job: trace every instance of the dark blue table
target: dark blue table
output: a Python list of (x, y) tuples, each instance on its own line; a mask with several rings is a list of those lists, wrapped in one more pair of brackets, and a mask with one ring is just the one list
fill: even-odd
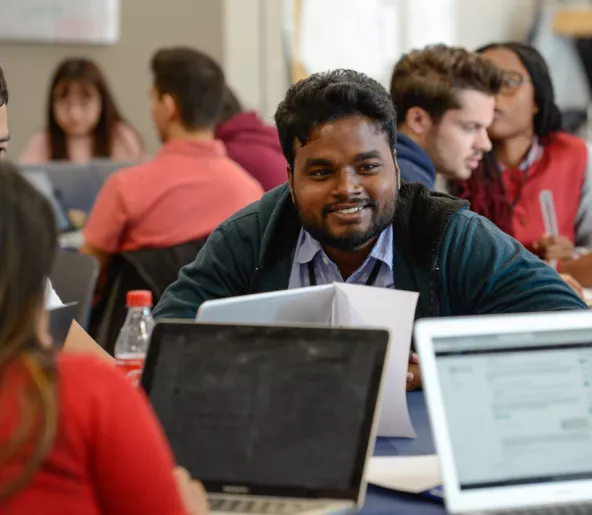
[[(412, 392), (407, 395), (408, 407), (411, 419), (417, 435), (417, 439), (391, 438), (378, 438), (375, 447), (375, 456), (412, 455), (434, 454), (435, 453), (431, 431), (424, 399), (423, 392)], [(398, 514), (413, 515), (444, 515), (445, 511), (443, 505), (417, 496), (397, 493), (390, 490), (380, 488), (369, 484), (364, 509), (360, 512), (365, 515), (394, 515)]]

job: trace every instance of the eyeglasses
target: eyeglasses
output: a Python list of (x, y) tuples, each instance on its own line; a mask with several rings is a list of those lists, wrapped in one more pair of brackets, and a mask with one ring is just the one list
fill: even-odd
[(500, 90), (500, 94), (508, 96), (513, 94), (525, 83), (531, 80), (518, 72), (509, 71), (505, 72), (502, 81), (502, 85)]

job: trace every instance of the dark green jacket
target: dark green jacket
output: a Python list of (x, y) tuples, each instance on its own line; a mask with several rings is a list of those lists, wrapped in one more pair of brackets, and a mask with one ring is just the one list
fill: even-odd
[[(528, 312), (587, 309), (585, 305), (557, 273), (484, 218), (468, 210), (468, 204), (448, 196), (430, 192), (420, 184), (402, 184), (394, 221), (394, 262), (396, 289), (420, 292), (416, 317)], [(154, 313), (156, 318), (194, 318), (199, 307), (206, 300), (287, 289), (297, 241), (301, 226), (287, 186), (283, 185), (263, 195), (260, 201), (250, 205), (224, 222), (213, 232), (193, 263), (181, 270), (177, 281), (166, 290)]]

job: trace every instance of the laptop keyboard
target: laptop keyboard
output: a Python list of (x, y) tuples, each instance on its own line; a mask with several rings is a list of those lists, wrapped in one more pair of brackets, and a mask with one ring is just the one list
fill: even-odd
[(592, 515), (592, 505), (587, 504), (585, 505), (555, 506), (555, 507), (522, 510), (503, 512), (503, 515)]
[(209, 498), (209, 504), (211, 512), (225, 512), (251, 514), (269, 514), (288, 515), (301, 513), (313, 509), (321, 507), (323, 503), (306, 503), (286, 501), (277, 501), (257, 500), (253, 501), (245, 500), (238, 500), (218, 498)]

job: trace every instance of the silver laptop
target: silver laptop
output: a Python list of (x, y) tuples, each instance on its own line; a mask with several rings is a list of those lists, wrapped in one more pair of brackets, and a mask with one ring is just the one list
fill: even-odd
[(90, 166), (93, 173), (97, 178), (102, 186), (111, 175), (123, 169), (128, 168), (139, 163), (127, 161), (116, 161), (109, 159), (97, 158), (99, 159), (94, 159), (90, 162)]
[(101, 184), (98, 178), (93, 174), (89, 164), (81, 164), (59, 161), (54, 161), (49, 163), (34, 165), (22, 165), (21, 168), (25, 174), (37, 173), (42, 172), (48, 177), (51, 182), (54, 194), (66, 212), (74, 209), (83, 211), (85, 213), (90, 213), (100, 189)]
[(592, 513), (592, 312), (566, 312), (517, 315), (423, 320), (416, 323), (415, 338), (421, 362), (423, 383), (435, 442), (440, 461), (447, 509), (451, 513), (470, 514), (530, 510), (527, 512)]
[(142, 383), (169, 439), (178, 463), (204, 483), (214, 515), (244, 513), (321, 514), (353, 513), (362, 506), (366, 488), (364, 472), (367, 461), (373, 452), (376, 426), (376, 410), (389, 338), (388, 331), (272, 326), (211, 325), (172, 321), (158, 323), (155, 328), (146, 362)]
[(22, 172), (23, 177), (33, 186), (49, 201), (53, 211), (59, 231), (64, 232), (68, 231), (73, 227), (63, 207), (57, 198), (55, 192), (52, 182), (46, 173), (40, 170), (30, 170)]

